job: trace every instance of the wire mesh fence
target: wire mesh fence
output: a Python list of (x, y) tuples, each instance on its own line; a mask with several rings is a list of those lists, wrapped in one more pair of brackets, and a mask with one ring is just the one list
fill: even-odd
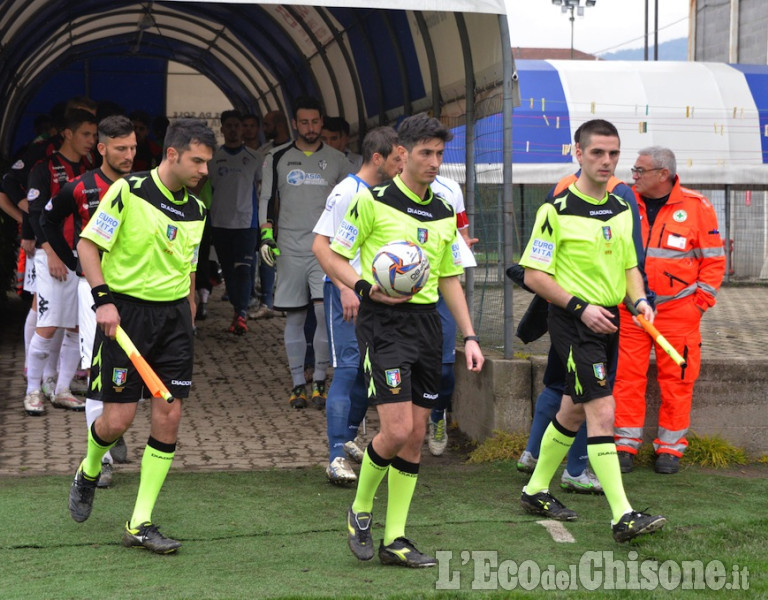
[[(508, 355), (520, 350), (530, 351), (515, 338), (512, 350), (504, 348), (505, 314), (504, 286), (505, 270), (504, 250), (505, 242), (511, 245), (514, 262), (518, 260), (528, 240), (537, 210), (544, 200), (552, 185), (513, 184), (511, 240), (505, 240), (504, 231), (503, 183), (500, 166), (482, 163), (482, 152), (476, 151), (475, 175), (477, 180), (472, 197), (467, 197), (466, 202), (474, 236), (480, 239), (473, 249), (478, 263), (468, 281), (468, 295), (472, 301), (471, 308), (475, 327), (482, 339), (484, 346), (505, 350)], [(707, 196), (715, 208), (727, 258), (726, 282), (756, 282), (768, 280), (768, 191), (761, 189), (746, 189), (728, 186), (702, 188), (691, 184), (691, 188)], [(530, 300), (530, 295), (515, 288), (513, 292), (513, 319), (516, 326)], [(478, 101), (476, 116), (493, 114), (499, 105), (498, 97), (492, 96)], [(464, 165), (446, 165), (442, 174), (466, 184)], [(476, 149), (488, 147), (487, 132), (478, 128), (475, 139)], [(463, 117), (460, 124), (464, 125), (466, 121)]]

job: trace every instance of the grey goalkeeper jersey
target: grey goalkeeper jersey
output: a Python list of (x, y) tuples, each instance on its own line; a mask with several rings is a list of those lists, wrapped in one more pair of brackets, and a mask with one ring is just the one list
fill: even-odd
[(349, 163), (345, 155), (324, 143), (313, 153), (308, 156), (296, 147), (294, 141), (270, 150), (266, 157), (262, 169), (263, 176), (259, 204), (259, 220), (261, 224), (269, 222), (277, 226), (277, 244), (282, 253), (298, 256), (312, 256), (313, 229), (324, 209), (327, 197), (336, 184), (343, 180), (349, 172)]
[(213, 198), (210, 210), (211, 225), (216, 228), (237, 229), (258, 228), (257, 191), (261, 175), (261, 160), (257, 152), (243, 145), (235, 150), (222, 146), (216, 151), (208, 164), (209, 176), (213, 191)]

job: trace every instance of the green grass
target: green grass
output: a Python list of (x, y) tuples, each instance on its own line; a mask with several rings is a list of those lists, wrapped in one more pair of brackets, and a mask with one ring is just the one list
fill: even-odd
[[(560, 495), (560, 499), (580, 514), (579, 521), (565, 525), (577, 542), (556, 544), (544, 528), (519, 508), (518, 498), (526, 479), (509, 463), (428, 467), (422, 469), (407, 532), (425, 552), (452, 551), (453, 561), (445, 566), (444, 582), (457, 570), (459, 590), (436, 591), (439, 569), (411, 570), (380, 566), (377, 559), (359, 564), (346, 547), (344, 514), (354, 490), (327, 485), (322, 469), (209, 474), (172, 472), (165, 486), (153, 516), (163, 532), (181, 539), (184, 545), (177, 555), (157, 556), (140, 549), (126, 549), (119, 544), (122, 524), (132, 510), (138, 475), (116, 472), (114, 488), (98, 491), (94, 511), (87, 523), (75, 524), (66, 509), (69, 476), (0, 478), (0, 578), (2, 599), (127, 598), (197, 599), (202, 598), (288, 598), (295, 597), (366, 598), (479, 597), (471, 588), (477, 561), (462, 561), (462, 552), (497, 551), (499, 562), (534, 560), (542, 569), (551, 564), (560, 571), (578, 564), (587, 551), (612, 551), (614, 560), (681, 560), (722, 561), (730, 578), (732, 565), (749, 568), (749, 597), (768, 597), (768, 522), (763, 511), (768, 465), (752, 465), (744, 472), (734, 469), (715, 471), (686, 466), (676, 476), (659, 476), (644, 467), (625, 477), (626, 491), (635, 508), (662, 512), (670, 520), (665, 531), (629, 545), (616, 545), (610, 535), (608, 505), (603, 497)], [(678, 598), (685, 592), (659, 589), (649, 591), (547, 592), (535, 590), (526, 597), (565, 597)], [(387, 483), (381, 486), (374, 508), (374, 538), (381, 536)], [(486, 593), (494, 597), (514, 597), (523, 592), (502, 590)], [(713, 597), (717, 593), (702, 589), (696, 598)]]

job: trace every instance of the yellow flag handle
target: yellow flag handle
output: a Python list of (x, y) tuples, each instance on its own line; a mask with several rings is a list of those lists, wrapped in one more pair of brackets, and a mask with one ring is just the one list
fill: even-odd
[(139, 373), (153, 397), (165, 399), (169, 404), (175, 400), (165, 385), (159, 378), (155, 372), (139, 352), (129, 337), (119, 324), (116, 330), (116, 340), (121, 347), (125, 352)]
[(672, 359), (677, 365), (683, 368), (687, 366), (685, 359), (679, 353), (670, 343), (658, 330), (653, 324), (646, 320), (629, 300), (624, 302), (628, 309), (637, 319), (643, 328), (652, 338)]

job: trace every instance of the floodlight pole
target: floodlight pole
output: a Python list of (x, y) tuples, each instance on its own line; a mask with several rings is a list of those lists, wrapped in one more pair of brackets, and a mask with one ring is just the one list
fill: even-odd
[(576, 15), (583, 16), (585, 8), (594, 6), (596, 4), (596, 0), (585, 0), (585, 6), (581, 6), (581, 0), (552, 0), (552, 4), (561, 7), (562, 12), (566, 13), (570, 12), (569, 18), (571, 27), (570, 59), (574, 60), (574, 36)]

